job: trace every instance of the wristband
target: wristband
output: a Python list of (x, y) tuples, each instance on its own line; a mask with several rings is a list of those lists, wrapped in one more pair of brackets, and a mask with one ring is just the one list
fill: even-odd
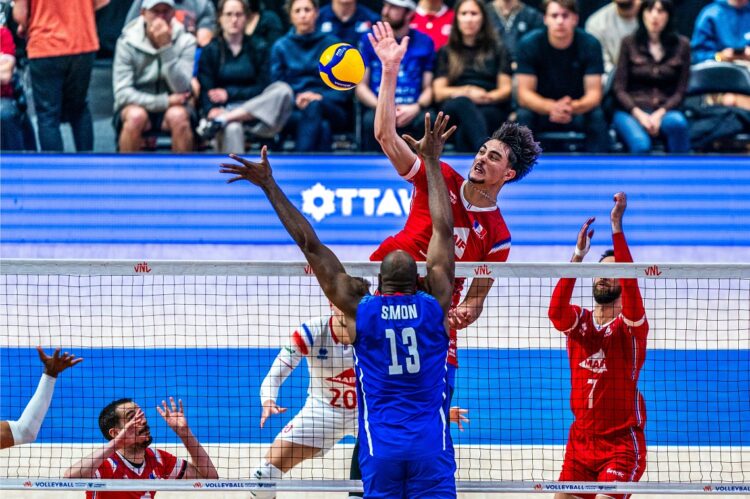
[(583, 258), (589, 252), (590, 248), (590, 243), (591, 239), (587, 235), (586, 239), (586, 243), (585, 246), (583, 250), (579, 250), (578, 246), (576, 245), (574, 249), (574, 252), (575, 256)]

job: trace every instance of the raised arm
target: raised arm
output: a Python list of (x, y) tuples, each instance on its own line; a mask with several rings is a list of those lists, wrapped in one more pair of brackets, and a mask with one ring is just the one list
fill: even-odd
[(97, 471), (104, 461), (117, 451), (138, 443), (143, 443), (148, 439), (148, 435), (141, 434), (141, 430), (145, 424), (145, 416), (142, 410), (139, 409), (132, 419), (127, 422), (113, 439), (103, 446), (82, 459), (66, 470), (64, 478), (97, 478)]
[(348, 317), (355, 318), (358, 302), (367, 292), (361, 282), (348, 275), (337, 256), (325, 245), (321, 242), (309, 222), (289, 200), (280, 188), (273, 177), (267, 154), (267, 146), (261, 149), (261, 163), (251, 162), (233, 154), (229, 156), (241, 164), (222, 163), (220, 172), (235, 175), (226, 182), (231, 183), (241, 180), (246, 180), (260, 187), (271, 203), (284, 227), (299, 247), (313, 270), (318, 281), (327, 298)]
[[(645, 322), (645, 310), (636, 278), (622, 278), (620, 282), (622, 290), (622, 314), (627, 324), (632, 327), (641, 327)], [(626, 194), (622, 192), (618, 192), (614, 196), (615, 205), (611, 212), (611, 222), (615, 261), (619, 263), (629, 263), (633, 262), (622, 228), (622, 218), (627, 206), (627, 201)]]
[(432, 232), (426, 257), (427, 273), (426, 279), (429, 292), (438, 300), (447, 316), (452, 297), (455, 271), (455, 257), (453, 235), (453, 215), (448, 192), (442, 172), (439, 159), (445, 143), (455, 130), (455, 125), (446, 131), (449, 117), (441, 112), (437, 116), (434, 128), (432, 127), (429, 113), (425, 113), (425, 135), (419, 142), (409, 136), (404, 136), (404, 140), (410, 144), (425, 163), (428, 190), (429, 208), (432, 224)]
[(61, 356), (59, 347), (50, 358), (41, 347), (37, 346), (38, 355), (44, 367), (43, 373), (36, 390), (20, 417), (17, 421), (0, 421), (0, 450), (17, 445), (31, 443), (35, 441), (51, 402), (57, 377), (62, 371), (83, 361), (83, 359), (76, 359), (75, 355), (71, 355), (66, 352)]
[(397, 82), (401, 61), (408, 47), (409, 37), (404, 37), (400, 43), (396, 42), (391, 26), (387, 23), (379, 22), (373, 26), (373, 32), (367, 36), (382, 64), (382, 73), (376, 108), (374, 123), (375, 136), (384, 152), (399, 174), (403, 176), (407, 174), (413, 166), (416, 159), (416, 155), (402, 138), (398, 135), (396, 127), (396, 112), (395, 97)]
[[(548, 315), (553, 325), (558, 331), (565, 332), (575, 327), (578, 315), (575, 307), (570, 302), (576, 282), (576, 278), (561, 278), (557, 284), (553, 292), (548, 312)], [(590, 247), (590, 242), (595, 230), (589, 228), (596, 218), (592, 217), (587, 220), (580, 229), (577, 240), (575, 251), (570, 261), (574, 263), (582, 262)]]
[(175, 404), (174, 397), (169, 397), (169, 404), (163, 400), (161, 407), (157, 406), (157, 410), (171, 429), (176, 433), (189, 453), (191, 459), (184, 474), (183, 479), (192, 479), (196, 478), (211, 479), (219, 479), (218, 473), (210, 457), (192, 432), (185, 418), (182, 400), (179, 400), (179, 405)]

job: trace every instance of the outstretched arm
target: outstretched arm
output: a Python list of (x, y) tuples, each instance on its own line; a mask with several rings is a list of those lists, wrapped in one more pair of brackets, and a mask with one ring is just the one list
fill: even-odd
[[(260, 390), (260, 396), (263, 408), (259, 427), (263, 428), (266, 420), (271, 416), (285, 412), (287, 409), (283, 407), (279, 407), (276, 402), (279, 389), (283, 383), (298, 365), (302, 357), (293, 346), (287, 346), (282, 348), (273, 363), (271, 368), (262, 383)], [(302, 341), (297, 331), (292, 337), (292, 342)]]
[(183, 479), (192, 479), (196, 478), (211, 479), (218, 479), (219, 477), (211, 458), (194, 435), (187, 422), (184, 413), (183, 405), (181, 400), (179, 400), (179, 406), (176, 405), (173, 397), (169, 397), (169, 405), (163, 399), (161, 407), (157, 406), (157, 410), (164, 419), (168, 425), (178, 436), (189, 453), (191, 460), (188, 464)]
[(387, 23), (379, 22), (373, 26), (373, 32), (367, 36), (382, 64), (382, 73), (376, 108), (374, 123), (375, 136), (384, 152), (400, 175), (404, 176), (411, 170), (416, 159), (416, 155), (402, 138), (398, 135), (396, 127), (396, 112), (395, 97), (398, 75), (401, 61), (408, 47), (409, 37), (404, 37), (400, 43), (396, 42), (391, 26)]
[(289, 200), (280, 188), (273, 177), (267, 154), (267, 146), (261, 149), (261, 161), (257, 163), (251, 162), (233, 154), (229, 156), (240, 164), (222, 163), (220, 172), (235, 175), (226, 182), (232, 183), (243, 179), (261, 187), (287, 231), (301, 250), (313, 270), (318, 281), (327, 298), (348, 317), (355, 318), (358, 302), (367, 292), (361, 282), (348, 275), (337, 256), (325, 245), (320, 241), (310, 223)]
[(131, 420), (127, 422), (114, 438), (105, 445), (82, 459), (66, 470), (64, 478), (97, 478), (97, 471), (104, 461), (117, 451), (138, 443), (142, 443), (148, 439), (148, 435), (141, 434), (141, 430), (146, 425), (144, 412), (139, 409)]
[[(639, 327), (644, 325), (646, 319), (644, 306), (636, 278), (631, 278), (627, 279), (623, 278), (620, 282), (622, 290), (622, 314), (627, 324), (632, 327)], [(611, 219), (612, 235), (616, 262), (628, 263), (633, 262), (622, 228), (622, 218), (627, 206), (627, 199), (626, 194), (622, 192), (618, 192), (614, 196), (615, 205), (611, 212)]]
[(429, 209), (432, 222), (432, 232), (426, 257), (427, 273), (426, 279), (429, 291), (440, 303), (446, 315), (451, 303), (454, 282), (455, 266), (455, 257), (453, 237), (453, 216), (448, 192), (442, 172), (439, 159), (445, 143), (455, 130), (455, 125), (445, 132), (449, 118), (441, 112), (437, 117), (433, 129), (429, 113), (425, 113), (425, 135), (419, 142), (409, 136), (403, 136), (424, 161), (426, 170), (428, 191)]
[[(553, 325), (558, 331), (565, 332), (573, 328), (576, 324), (578, 318), (578, 314), (575, 306), (570, 303), (576, 280), (575, 278), (561, 278), (555, 288), (549, 305), (548, 315)], [(574, 263), (582, 262), (590, 247), (590, 242), (595, 230), (589, 228), (596, 218), (591, 217), (584, 223), (579, 232), (575, 250), (571, 260)]]
[(0, 450), (17, 445), (31, 443), (35, 441), (51, 402), (57, 377), (62, 371), (83, 361), (65, 351), (61, 357), (59, 348), (55, 350), (52, 357), (48, 356), (41, 347), (37, 346), (38, 355), (44, 366), (44, 371), (34, 394), (24, 410), (20, 418), (16, 421), (0, 421)]

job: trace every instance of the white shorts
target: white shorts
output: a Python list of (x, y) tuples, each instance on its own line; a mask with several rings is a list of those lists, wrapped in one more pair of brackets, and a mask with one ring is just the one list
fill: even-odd
[(277, 436), (277, 438), (310, 447), (321, 449), (320, 455), (327, 453), (335, 444), (348, 435), (356, 438), (357, 434), (358, 420), (357, 409), (335, 409), (328, 404), (313, 398), (308, 398), (306, 404), (300, 411), (284, 428)]

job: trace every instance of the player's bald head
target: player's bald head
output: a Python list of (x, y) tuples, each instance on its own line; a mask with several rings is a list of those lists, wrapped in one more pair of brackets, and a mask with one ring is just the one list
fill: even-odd
[(381, 263), (380, 270), (380, 283), (381, 291), (385, 293), (399, 292), (414, 293), (416, 289), (417, 281), (417, 264), (413, 257), (405, 251), (401, 250), (395, 250), (387, 255)]

